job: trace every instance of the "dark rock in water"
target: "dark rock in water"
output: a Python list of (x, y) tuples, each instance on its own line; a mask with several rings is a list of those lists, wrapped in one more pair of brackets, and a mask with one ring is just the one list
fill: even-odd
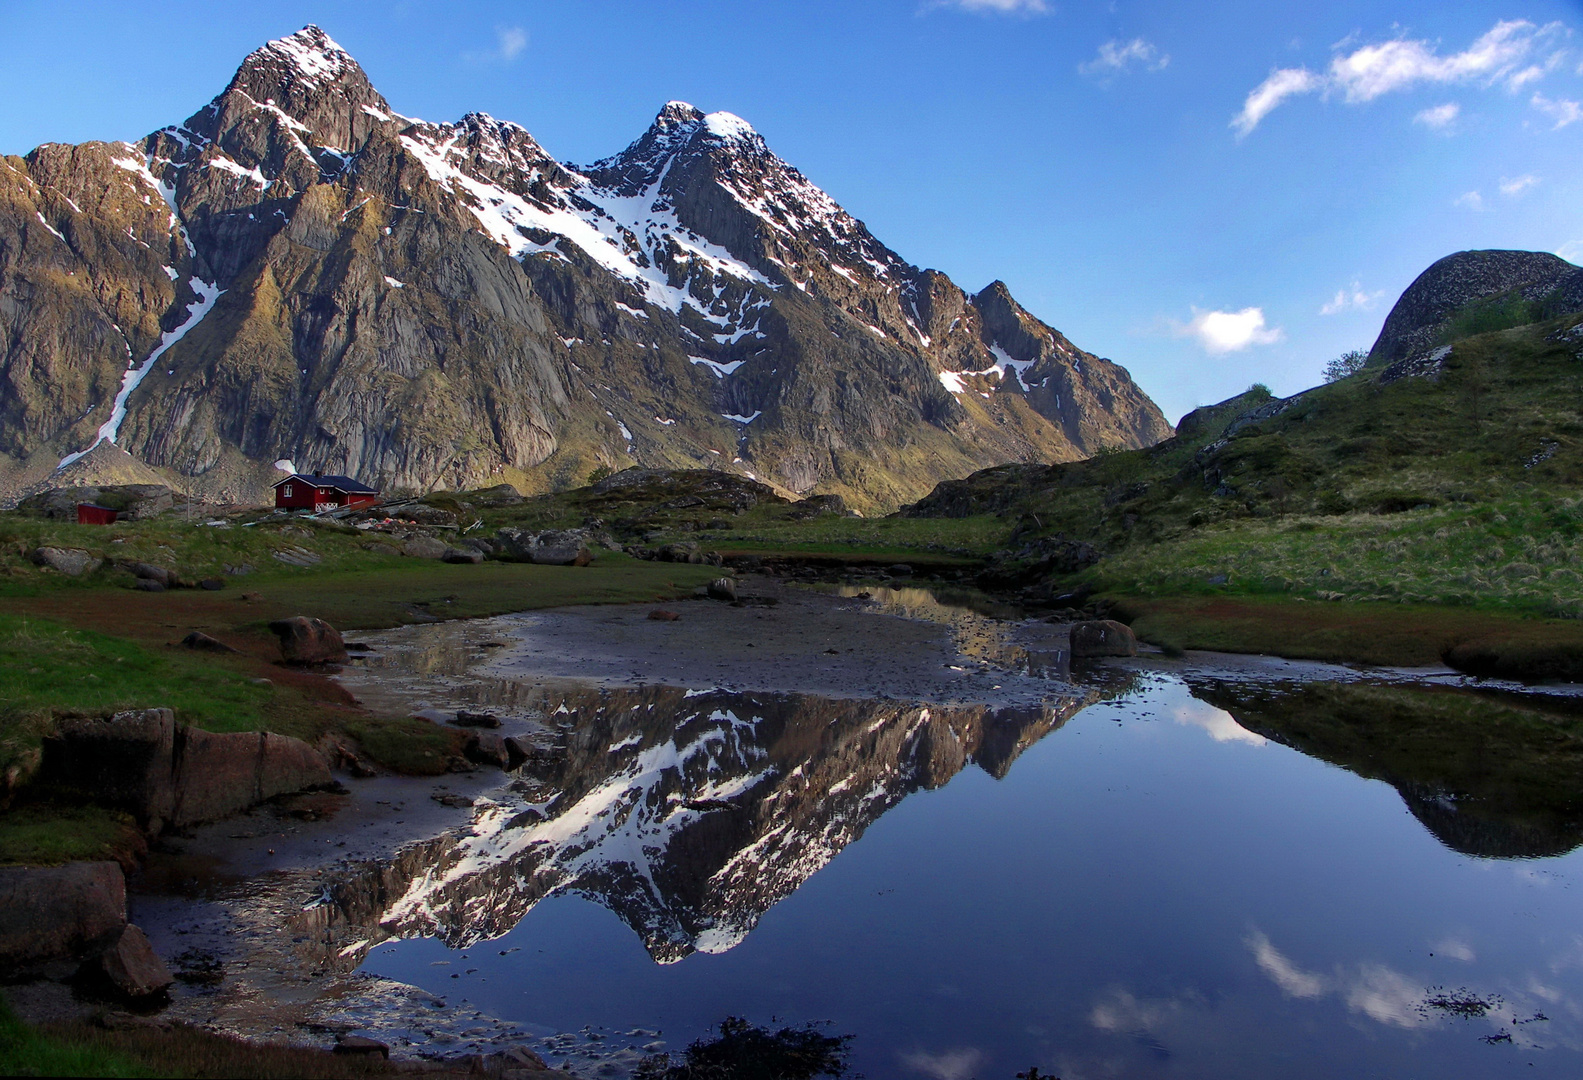
[(662, 609), (655, 609), (648, 612), (647, 619), (655, 621), (678, 621), (681, 617), (678, 613)]
[(19, 965), (76, 955), (115, 940), (126, 921), (125, 876), (117, 862), (72, 862), (58, 867), (0, 867), (0, 966), (9, 970)]
[(910, 576), (914, 573), (914, 569), (910, 564), (901, 563), (892, 565), (887, 568), (887, 573), (893, 576)]
[(441, 557), (443, 562), (455, 564), (481, 564), (485, 559), (485, 553), (470, 547), (448, 547)]
[(119, 713), (109, 719), (73, 719), (62, 721), (56, 734), (44, 739), (39, 781), (62, 792), (75, 793), (134, 812), (153, 833), (167, 823), (180, 826), (219, 819), (281, 794), (334, 784), (326, 760), (310, 746), (297, 739), (266, 732), (214, 733), (178, 724), (169, 708)]
[(161, 593), (168, 590), (165, 584), (150, 578), (138, 578), (134, 582), (132, 587), (137, 590), (157, 593)]
[(348, 657), (341, 635), (334, 627), (320, 619), (297, 616), (269, 623), (269, 629), (277, 635), (284, 663), (296, 665), (338, 664), (345, 663)]
[(363, 1036), (343, 1034), (338, 1039), (333, 1049), (335, 1054), (366, 1056), (376, 1055), (385, 1059), (389, 1059), (389, 1047), (384, 1043)]
[(180, 643), (183, 647), (195, 650), (222, 653), (238, 653), (236, 649), (203, 632), (195, 630), (186, 635)]
[(1072, 657), (1132, 656), (1137, 654), (1137, 641), (1130, 627), (1117, 621), (1107, 619), (1074, 623), (1070, 630), (1071, 652)]
[(66, 575), (75, 577), (91, 573), (101, 565), (103, 560), (81, 549), (44, 546), (35, 549), (29, 557), (35, 564), (48, 567)]
[(123, 928), (119, 938), (92, 962), (93, 970), (103, 975), (122, 996), (135, 1001), (141, 1001), (163, 993), (173, 984), (174, 978), (165, 964), (154, 951), (145, 934), (137, 926), (129, 924)]
[(479, 733), (471, 736), (464, 745), (462, 753), (467, 760), (476, 764), (497, 767), (504, 770), (510, 768), (511, 756), (505, 745), (505, 741), (502, 736), (490, 733)]
[(455, 723), (459, 725), (488, 728), (498, 728), (502, 725), (499, 717), (491, 713), (466, 710), (458, 710), (455, 716)]
[(707, 594), (710, 599), (725, 601), (734, 601), (738, 598), (735, 578), (721, 577), (710, 582), (707, 587)]

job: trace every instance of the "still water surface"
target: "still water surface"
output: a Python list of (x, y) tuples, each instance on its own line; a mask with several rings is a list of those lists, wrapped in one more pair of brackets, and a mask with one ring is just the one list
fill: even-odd
[[(1396, 788), (1265, 738), (1213, 704), (1215, 681), (1160, 671), (1137, 674), (1127, 690), (1069, 716), (1001, 718), (934, 713), (936, 732), (965, 737), (970, 753), (939, 766), (940, 746), (918, 748), (919, 713), (892, 710), (874, 721), (762, 696), (651, 699), (640, 729), (599, 733), (611, 746), (579, 786), (578, 793), (621, 790), (636, 807), (648, 783), (655, 823), (705, 787), (720, 798), (690, 801), (684, 828), (640, 830), (584, 812), (600, 839), (576, 842), (579, 871), (540, 887), (515, 926), (491, 925), (483, 941), (451, 924), (373, 950), (364, 967), (525, 1025), (575, 1065), (616, 1042), (679, 1049), (728, 1015), (795, 1023), (820, 1019), (853, 1036), (852, 1065), (868, 1077), (1008, 1078), (1032, 1065), (1061, 1077), (1406, 1077), (1583, 1076), (1583, 897), (1573, 821), (1485, 804), (1473, 826), (1458, 820), (1457, 796), (1402, 782), (1417, 817)], [(686, 763), (707, 743), (709, 760), (654, 796), (655, 747)], [(509, 861), (568, 842), (566, 828), (498, 856)], [(810, 743), (816, 725), (878, 736)], [(828, 778), (849, 773), (874, 786), (856, 797)], [(808, 784), (753, 783), (800, 769)], [(644, 766), (620, 764), (623, 754), (649, 755)], [(778, 883), (754, 889), (755, 873)]]

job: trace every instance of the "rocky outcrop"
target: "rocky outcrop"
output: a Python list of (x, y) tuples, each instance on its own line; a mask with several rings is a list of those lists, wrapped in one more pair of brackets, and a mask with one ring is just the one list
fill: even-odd
[(326, 760), (305, 742), (267, 732), (212, 733), (177, 723), (169, 708), (119, 713), (108, 719), (77, 719), (62, 721), (57, 732), (44, 740), (39, 779), (53, 789), (132, 811), (153, 834), (167, 825), (184, 826), (222, 818), (280, 794), (330, 786), (333, 782)]
[(191, 117), (135, 142), (42, 147), (0, 170), (0, 331), (15, 347), (0, 356), (0, 474), (32, 478), (102, 437), (207, 494), (258, 494), (271, 461), (284, 457), (397, 490), (510, 484), (525, 492), (571, 487), (623, 466), (725, 469), (789, 492), (839, 494), (856, 509), (889, 508), (921, 495), (938, 480), (1004, 461), (1070, 461), (1109, 446), (1143, 446), (1169, 435), (1169, 425), (1119, 366), (1083, 351), (1018, 305), (1000, 282), (971, 297), (941, 273), (906, 263), (735, 117), (672, 102), (626, 150), (580, 170), (556, 161), (521, 127), (480, 114), (432, 125), (396, 114), (352, 57), (314, 26), (249, 54), (226, 89)]
[(76, 521), (78, 504), (90, 503), (116, 510), (121, 520), (144, 520), (169, 510), (174, 506), (174, 495), (170, 489), (161, 485), (131, 484), (48, 488), (22, 499), (16, 507), (20, 510), (35, 513), (52, 520)]
[(1083, 658), (1137, 655), (1137, 641), (1130, 627), (1118, 621), (1106, 619), (1077, 622), (1070, 628), (1070, 645), (1072, 658)]
[(1507, 295), (1527, 303), (1549, 299), (1555, 315), (1583, 309), (1583, 269), (1546, 252), (1503, 250), (1462, 251), (1436, 261), (1415, 279), (1394, 305), (1368, 357), (1371, 364), (1390, 364), (1428, 350), (1438, 343), (1437, 336), (1454, 314), (1475, 302)]
[(117, 862), (72, 862), (59, 867), (0, 867), (0, 963), (8, 967), (78, 955), (115, 941), (126, 922), (125, 877)]
[(496, 535), (500, 555), (505, 558), (545, 565), (557, 565), (586, 566), (594, 560), (588, 544), (588, 536), (584, 530), (557, 530), (537, 532), (513, 527), (506, 527), (499, 530)]
[(155, 952), (142, 929), (129, 924), (123, 927), (118, 937), (91, 962), (91, 969), (122, 996), (135, 1002), (143, 1001), (165, 993), (174, 982), (174, 978), (166, 965)]
[(284, 663), (302, 666), (329, 664), (344, 664), (349, 657), (342, 637), (338, 630), (321, 619), (297, 616), (270, 622), (269, 629), (276, 634)]
[(47, 567), (65, 575), (74, 577), (92, 573), (103, 564), (103, 560), (82, 549), (44, 546), (34, 549), (29, 558), (37, 565)]

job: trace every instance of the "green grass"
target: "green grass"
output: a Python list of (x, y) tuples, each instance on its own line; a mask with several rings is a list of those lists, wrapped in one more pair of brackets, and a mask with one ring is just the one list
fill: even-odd
[[(1564, 853), (1583, 841), (1583, 717), (1460, 691), (1338, 683), (1310, 683), (1291, 688), (1217, 682), (1193, 687), (1195, 695), (1230, 712), (1244, 726), (1365, 777), (1385, 780), (1398, 788), (1412, 811), (1448, 845), (1470, 854), (1500, 857), (1538, 857)], [(1448, 798), (1456, 809), (1444, 809)]]
[(1312, 603), (1281, 596), (1234, 597), (1230, 596), (1123, 597), (1117, 598), (1117, 616), (1128, 620), (1138, 637), (1172, 651), (1191, 649), (1276, 655), (1296, 659), (1398, 666), (1437, 666), (1451, 659), (1465, 670), (1518, 678), (1583, 678), (1583, 621), (1527, 618), (1515, 613), (1453, 607), (1375, 603)]
[(142, 836), (131, 816), (118, 811), (90, 805), (65, 805), (50, 803), (19, 805), (0, 815), (0, 863), (42, 866), (81, 860), (113, 860), (128, 863), (143, 850)]
[(130, 1055), (100, 1046), (47, 1035), (21, 1022), (0, 996), (0, 1074), (12, 1076), (83, 1077), (151, 1077), (163, 1075)]
[[(19, 1021), (0, 995), (0, 1074), (11, 1076), (221, 1078), (255, 1078), (259, 1080), (355, 1080), (363, 1077), (411, 1075), (410, 1067), (369, 1055), (341, 1056), (320, 1049), (269, 1042), (253, 1042), (174, 1024), (166, 1030), (139, 1028), (111, 1031), (81, 1023), (33, 1027)], [(465, 1066), (449, 1069), (437, 1065), (421, 1074), (436, 1080), (459, 1080), (467, 1075)]]

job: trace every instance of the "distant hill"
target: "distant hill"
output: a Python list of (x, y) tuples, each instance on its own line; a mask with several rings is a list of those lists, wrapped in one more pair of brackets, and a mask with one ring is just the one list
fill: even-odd
[(1578, 267), (1538, 253), (1466, 252), (1435, 263), (1394, 307), (1368, 365), (1349, 377), (1280, 400), (1259, 387), (1183, 417), (1174, 437), (1153, 447), (1056, 465), (1009, 464), (944, 483), (902, 513), (913, 518), (1007, 515), (1021, 522), (1010, 549), (1025, 565), (1070, 570), (1076, 543), (1101, 580), (1148, 591), (1228, 586), (1340, 598), (1515, 602), (1543, 610), (1583, 614), (1583, 587), (1574, 568), (1583, 530), (1583, 305), (1577, 293)]
[(911, 265), (785, 161), (741, 118), (672, 101), (626, 150), (582, 168), (554, 160), (522, 127), (477, 112), (441, 125), (399, 115), (356, 61), (315, 26), (250, 53), (223, 92), (189, 118), (134, 143), (47, 144), (0, 167), (0, 498), (49, 481), (55, 466), (105, 437), (179, 486), (226, 499), (262, 494), (275, 458), (397, 489), (463, 488), (510, 481), (527, 492), (566, 488), (627, 467), (726, 469), (795, 494), (834, 492), (859, 509), (887, 509), (923, 495), (939, 480), (1005, 461), (1073, 461), (1107, 446), (1145, 447), (1172, 429), (1122, 367), (1086, 352), (1021, 307), (999, 281), (970, 296), (943, 274)]

